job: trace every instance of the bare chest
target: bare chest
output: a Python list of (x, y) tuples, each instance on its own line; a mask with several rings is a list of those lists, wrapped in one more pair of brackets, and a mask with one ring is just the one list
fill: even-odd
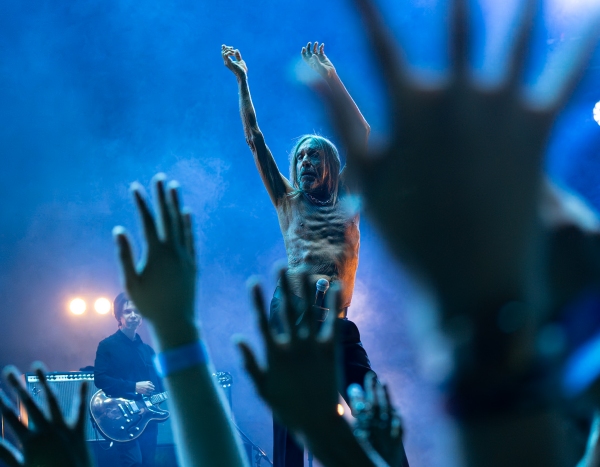
[(306, 201), (302, 196), (297, 196), (279, 210), (278, 216), (288, 255), (288, 259), (292, 267), (296, 264), (316, 265), (320, 263), (342, 263), (353, 257), (357, 257), (360, 236), (359, 231), (359, 215), (345, 209), (344, 204), (339, 202), (332, 206), (315, 206)]

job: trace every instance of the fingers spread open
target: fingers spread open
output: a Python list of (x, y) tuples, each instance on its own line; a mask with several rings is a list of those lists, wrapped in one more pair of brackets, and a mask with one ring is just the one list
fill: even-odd
[(0, 461), (7, 465), (9, 467), (23, 467), (23, 464), (17, 459), (22, 457), (15, 447), (11, 445), (3, 439), (0, 439)]
[(293, 303), (293, 296), (285, 268), (279, 273), (280, 284), (283, 291), (283, 314), (281, 319), (284, 329), (292, 342), (298, 338), (297, 334), (298, 330), (295, 325), (297, 313)]
[(55, 396), (53, 392), (49, 386), (45, 374), (41, 368), (36, 368), (35, 372), (39, 379), (40, 383), (43, 387), (52, 420), (55, 424), (64, 426), (65, 424), (63, 415), (61, 409)]
[(155, 222), (152, 214), (147, 204), (143, 195), (143, 188), (139, 183), (135, 182), (131, 186), (131, 190), (140, 215), (143, 227), (145, 238), (148, 245), (150, 247), (158, 243), (159, 240)]
[(450, 61), (455, 79), (462, 81), (468, 76), (469, 70), (469, 41), (470, 37), (469, 30), (470, 30), (469, 21), (467, 0), (453, 0), (450, 4), (451, 9), (450, 14), (451, 21), (450, 28)]
[(375, 393), (375, 386), (377, 382), (374, 373), (370, 371), (365, 375), (364, 382), (365, 399), (371, 406), (375, 403), (377, 399), (377, 395)]
[(252, 299), (255, 311), (256, 312), (260, 331), (267, 348), (271, 348), (274, 344), (274, 339), (270, 328), (263, 294), (261, 286), (254, 278), (249, 281), (249, 287), (251, 291)]
[(244, 365), (247, 372), (249, 374), (255, 385), (259, 394), (263, 399), (267, 395), (266, 386), (266, 373), (262, 370), (257, 361), (256, 357), (250, 347), (244, 342), (242, 341), (237, 343), (237, 348), (241, 351), (244, 361)]
[(156, 209), (159, 215), (158, 231), (162, 233), (162, 239), (166, 242), (171, 242), (174, 237), (174, 232), (172, 216), (171, 216), (166, 194), (165, 187), (166, 176), (164, 174), (160, 173), (154, 176), (153, 181), (154, 194)]
[(553, 114), (555, 114), (562, 109), (572, 94), (587, 68), (590, 58), (597, 47), (600, 36), (600, 8), (596, 7), (595, 15), (589, 22), (582, 34), (582, 39), (574, 44), (570, 47), (565, 47), (561, 53), (554, 68), (560, 70), (566, 70), (562, 76), (559, 72), (556, 77), (556, 84), (546, 88), (554, 98), (548, 101), (548, 107)]
[(193, 229), (193, 225), (191, 213), (188, 210), (184, 209), (182, 213), (183, 223), (183, 229), (184, 245), (189, 255), (193, 258), (194, 262), (196, 261), (195, 246), (194, 242)]
[(10, 401), (4, 392), (0, 391), (0, 413), (8, 426), (9, 426), (15, 435), (18, 439), (23, 440), (27, 435), (28, 430), (21, 422), (15, 412)]
[(79, 398), (79, 403), (76, 421), (75, 422), (74, 428), (76, 432), (82, 435), (84, 434), (85, 428), (86, 417), (88, 401), (87, 398), (88, 382), (84, 381), (80, 387)]
[(383, 385), (376, 379), (374, 381), (374, 386), (375, 402), (380, 412), (380, 416), (383, 420), (387, 420), (389, 417), (389, 407), (387, 402), (386, 395)]
[(315, 308), (311, 303), (310, 297), (315, 295), (315, 287), (311, 284), (307, 275), (303, 275), (302, 278), (303, 296), (305, 297), (304, 304), (304, 308), (301, 310), (296, 310), (300, 313), (295, 325), (300, 326), (299, 332), (302, 337), (309, 337), (313, 338), (316, 334), (319, 326), (317, 314)]
[(355, 0), (358, 9), (365, 23), (368, 38), (372, 49), (378, 59), (378, 63), (382, 70), (384, 79), (392, 96), (397, 95), (396, 89), (405, 79), (404, 71), (405, 67), (404, 61), (401, 57), (400, 50), (390, 30), (384, 22), (380, 12), (376, 8), (372, 0)]
[(8, 366), (3, 372), (6, 379), (10, 385), (16, 392), (19, 398), (26, 409), (29, 417), (31, 419), (38, 429), (44, 429), (48, 427), (48, 421), (43, 413), (33, 400), (30, 395), (21, 382), (15, 368)]
[(393, 405), (389, 391), (388, 385), (384, 383), (383, 387), (384, 395), (385, 399), (391, 419), (390, 425), (391, 427), (390, 433), (393, 438), (402, 438), (403, 434), (402, 420), (400, 416)]
[(135, 265), (131, 245), (125, 230), (122, 226), (116, 226), (113, 230), (113, 237), (116, 243), (118, 253), (119, 261), (118, 261), (125, 287), (129, 290), (136, 283), (138, 276)]
[(181, 213), (181, 206), (179, 190), (180, 186), (178, 182), (173, 180), (168, 183), (169, 205), (169, 211), (173, 221), (173, 227), (174, 237), (178, 243), (182, 248), (185, 244), (184, 231), (184, 224), (183, 217)]
[(363, 388), (358, 384), (354, 383), (347, 388), (347, 392), (351, 409), (354, 416), (358, 416), (360, 414), (364, 411), (366, 407), (365, 398), (365, 394)]
[(509, 54), (507, 66), (507, 86), (518, 90), (521, 86), (525, 66), (534, 24), (536, 16), (540, 8), (541, 0), (527, 0), (521, 10), (521, 17), (515, 38), (515, 41), (511, 53)]
[(339, 285), (336, 283), (331, 286), (327, 295), (326, 296), (326, 308), (330, 308), (325, 320), (322, 325), (317, 339), (322, 342), (337, 341), (339, 337), (339, 329), (336, 325), (338, 311), (341, 307), (341, 291)]

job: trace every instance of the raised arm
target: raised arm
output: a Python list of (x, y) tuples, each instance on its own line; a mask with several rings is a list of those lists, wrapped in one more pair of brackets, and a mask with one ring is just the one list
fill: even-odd
[[(266, 350), (266, 365), (261, 367), (252, 349), (243, 340), (238, 344), (244, 358), (245, 366), (260, 396), (269, 404), (275, 417), (302, 439), (323, 465), (327, 467), (397, 467), (401, 464), (389, 466), (369, 443), (367, 439), (355, 437), (351, 426), (337, 412), (338, 392), (339, 328), (335, 327), (335, 315), (330, 313), (328, 319), (320, 326), (313, 307), (302, 310), (295, 309), (291, 300), (285, 300), (283, 320), (287, 331), (281, 335), (275, 336), (270, 328), (261, 287), (254, 283), (251, 289), (260, 330)], [(284, 297), (289, 297), (291, 293), (288, 280), (283, 272), (279, 274)], [(299, 326), (286, 326), (300, 314), (307, 317)], [(304, 277), (305, 291), (310, 288)]]
[(172, 412), (175, 438), (181, 467), (207, 465), (217, 467), (248, 467), (247, 461), (234, 428), (224, 395), (212, 375), (214, 370), (202, 340), (201, 328), (196, 324), (194, 311), (197, 271), (190, 214), (182, 211), (176, 185), (172, 184), (167, 188), (163, 176), (157, 176), (155, 182), (156, 201), (159, 219), (155, 219), (138, 185), (133, 186), (134, 195), (142, 220), (147, 246), (145, 256), (136, 267), (130, 242), (123, 228), (116, 227), (114, 233), (118, 248), (123, 281), (128, 295), (150, 324), (158, 352), (157, 358), (166, 388), (170, 394), (170, 408)]
[(238, 50), (222, 44), (222, 56), (225, 66), (233, 72), (238, 82), (240, 112), (246, 141), (253, 154), (257, 168), (273, 204), (277, 205), (280, 199), (292, 190), (291, 184), (280, 172), (270, 150), (267, 146), (262, 133), (258, 126), (257, 120), (248, 85), (247, 66)]
[[(353, 123), (353, 128), (356, 132), (356, 141), (361, 147), (355, 149), (366, 150), (370, 129), (369, 125), (356, 104), (339, 77), (335, 68), (331, 61), (324, 52), (325, 44), (313, 43), (309, 42), (306, 46), (302, 48), (301, 53), (305, 62), (323, 78), (332, 97), (340, 106), (343, 106), (345, 114)], [(345, 173), (344, 169), (341, 173)]]

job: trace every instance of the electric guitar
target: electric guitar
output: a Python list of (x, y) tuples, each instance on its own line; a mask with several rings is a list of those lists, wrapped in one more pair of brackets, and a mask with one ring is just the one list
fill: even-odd
[(165, 421), (170, 415), (168, 411), (162, 409), (157, 406), (168, 398), (166, 392), (144, 397), (140, 400), (130, 400), (123, 398), (110, 398), (102, 390), (98, 390), (92, 397), (89, 404), (91, 416), (102, 434), (106, 439), (118, 442), (132, 441), (141, 435), (150, 421), (155, 420), (161, 422)]

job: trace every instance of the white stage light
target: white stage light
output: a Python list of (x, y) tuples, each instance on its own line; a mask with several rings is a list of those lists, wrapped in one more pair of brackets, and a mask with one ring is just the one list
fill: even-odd
[(70, 310), (73, 314), (80, 315), (84, 313), (86, 309), (86, 304), (84, 300), (80, 298), (76, 298), (71, 301), (69, 307)]
[(600, 125), (600, 101), (596, 103), (593, 109), (593, 117), (596, 122)]
[(94, 306), (95, 311), (100, 314), (107, 314), (111, 309), (111, 303), (107, 298), (101, 297), (95, 301)]

